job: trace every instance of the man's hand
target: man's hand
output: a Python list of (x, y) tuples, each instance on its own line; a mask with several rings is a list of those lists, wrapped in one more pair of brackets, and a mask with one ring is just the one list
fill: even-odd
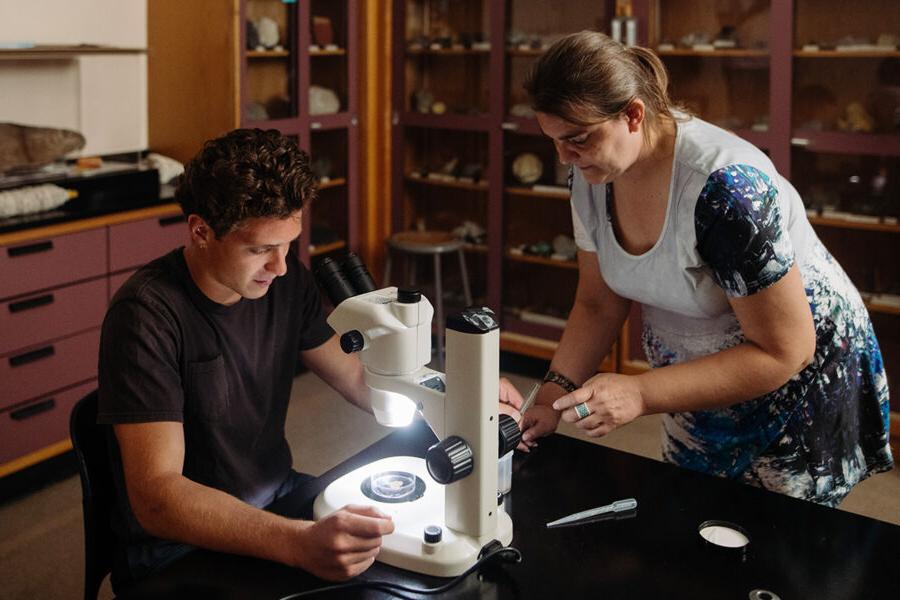
[(524, 398), (510, 381), (506, 377), (501, 377), (499, 381), (499, 414), (507, 414), (519, 422), (521, 415), (519, 411), (524, 403)]
[(383, 536), (394, 532), (394, 525), (391, 517), (371, 506), (349, 505), (308, 526), (299, 540), (294, 559), (290, 563), (326, 580), (341, 581), (355, 577), (371, 566), (380, 550)]
[(520, 450), (528, 451), (533, 447), (537, 446), (536, 439), (549, 435), (555, 431), (558, 425), (560, 417), (560, 413), (549, 406), (536, 404), (527, 410), (519, 424), (522, 434), (522, 440), (519, 446)]
[[(565, 422), (573, 423), (590, 437), (600, 437), (644, 414), (645, 409), (642, 395), (639, 386), (633, 377), (617, 374), (601, 373), (591, 378), (580, 388), (556, 400), (553, 404), (553, 408), (561, 412), (562, 418)], [(584, 403), (590, 414), (583, 418), (579, 417), (574, 406)]]

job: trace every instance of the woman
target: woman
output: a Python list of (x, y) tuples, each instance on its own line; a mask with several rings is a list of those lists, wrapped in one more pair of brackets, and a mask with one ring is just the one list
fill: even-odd
[[(562, 38), (537, 61), (525, 85), (540, 126), (553, 141), (562, 163), (571, 165), (570, 186), (575, 237), (578, 245), (579, 284), (566, 329), (535, 404), (520, 421), (526, 447), (555, 430), (561, 418), (596, 438), (642, 415), (664, 413), (663, 455), (666, 460), (690, 469), (735, 479), (784, 494), (835, 506), (859, 480), (893, 466), (888, 439), (888, 390), (879, 347), (859, 293), (810, 227), (800, 196), (760, 150), (736, 136), (676, 109), (667, 96), (667, 76), (660, 60), (646, 48), (627, 48), (597, 32), (582, 32)], [(593, 374), (622, 328), (632, 302), (642, 305), (644, 351), (653, 369), (641, 375)]]

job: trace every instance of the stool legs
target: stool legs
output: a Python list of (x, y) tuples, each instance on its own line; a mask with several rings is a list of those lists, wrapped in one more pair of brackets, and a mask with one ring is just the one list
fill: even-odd
[(386, 287), (390, 285), (390, 281), (392, 265), (392, 251), (389, 245), (386, 249), (386, 254), (382, 287)]
[(465, 256), (464, 250), (461, 247), (458, 252), (461, 276), (463, 286), (465, 302), (466, 302), (466, 307), (472, 306), (473, 302), (468, 277)]
[(435, 283), (434, 281), (436, 312), (437, 362), (439, 371), (444, 371), (444, 329), (445, 325), (444, 321), (443, 298), (442, 284), (441, 261), (440, 253), (433, 255)]

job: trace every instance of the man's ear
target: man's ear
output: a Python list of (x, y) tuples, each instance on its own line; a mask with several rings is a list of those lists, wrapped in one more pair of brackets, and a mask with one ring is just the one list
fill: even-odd
[(635, 98), (626, 108), (624, 112), (627, 120), (627, 124), (630, 132), (637, 133), (645, 118), (645, 105), (641, 99)]
[(204, 250), (215, 236), (211, 228), (201, 216), (194, 214), (190, 214), (187, 219), (192, 245), (195, 245)]

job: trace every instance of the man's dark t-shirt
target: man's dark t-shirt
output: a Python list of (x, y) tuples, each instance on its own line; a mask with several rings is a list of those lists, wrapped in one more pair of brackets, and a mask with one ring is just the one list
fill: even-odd
[[(218, 305), (203, 294), (191, 277), (180, 248), (146, 265), (131, 277), (112, 300), (102, 327), (99, 372), (99, 424), (114, 424), (170, 421), (183, 422), (185, 451), (183, 475), (196, 482), (223, 491), (259, 508), (269, 504), (291, 471), (292, 457), (283, 432), (298, 351), (319, 347), (333, 335), (323, 316), (319, 294), (308, 270), (289, 254), (287, 274), (274, 280), (265, 296), (255, 300), (242, 299), (230, 306)], [(120, 582), (142, 576), (141, 570), (151, 570), (161, 547), (167, 544), (144, 533), (133, 516), (125, 492), (120, 459), (115, 449), (112, 453), (118, 508), (113, 520), (128, 564), (117, 564), (131, 573), (113, 573)]]

